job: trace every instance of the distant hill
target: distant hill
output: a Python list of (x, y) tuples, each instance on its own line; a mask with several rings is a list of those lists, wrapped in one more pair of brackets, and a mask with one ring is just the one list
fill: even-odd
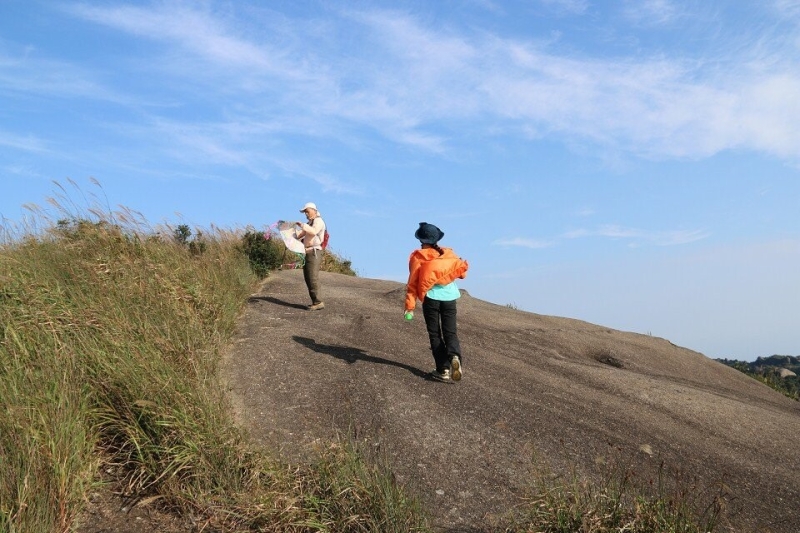
[(780, 355), (773, 355), (768, 357), (758, 357), (755, 361), (750, 362), (726, 359), (716, 359), (722, 363), (736, 369), (756, 379), (791, 398), (800, 401), (800, 356)]
[(751, 364), (756, 369), (760, 368), (777, 367), (782, 368), (786, 368), (800, 374), (800, 356), (780, 355), (774, 355), (767, 357), (760, 357)]

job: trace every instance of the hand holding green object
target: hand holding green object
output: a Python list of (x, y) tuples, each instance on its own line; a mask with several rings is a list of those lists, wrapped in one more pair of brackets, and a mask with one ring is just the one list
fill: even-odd
[(410, 321), (412, 320), (414, 315), (413, 311), (406, 311), (404, 315), (405, 319), (405, 320)]

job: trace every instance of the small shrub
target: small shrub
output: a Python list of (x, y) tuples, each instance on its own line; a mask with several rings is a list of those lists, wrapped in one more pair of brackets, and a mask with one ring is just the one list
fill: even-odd
[(320, 266), (320, 270), (328, 272), (338, 273), (353, 276), (357, 275), (352, 266), (352, 262), (331, 251), (329, 248), (324, 253)]
[(191, 234), (191, 230), (186, 224), (182, 224), (177, 226), (174, 231), (174, 237), (176, 241), (180, 244), (186, 245), (189, 241)]
[(271, 233), (249, 230), (243, 235), (241, 243), (242, 249), (249, 261), (252, 270), (257, 276), (262, 278), (267, 276), (271, 270), (277, 269), (281, 266), (286, 250), (285, 245)]
[(180, 244), (187, 247), (190, 252), (194, 255), (199, 255), (205, 252), (207, 245), (203, 238), (203, 234), (198, 230), (192, 239), (192, 232), (188, 225), (180, 224), (174, 231), (173, 235), (176, 241)]
[[(242, 250), (247, 257), (254, 273), (261, 278), (266, 277), (271, 270), (286, 269), (302, 268), (305, 259), (303, 255), (294, 253), (287, 249), (279, 233), (272, 231), (261, 232), (249, 228), (242, 238)], [(351, 261), (346, 259), (327, 248), (322, 252), (323, 256), (320, 265), (320, 270), (323, 271), (355, 276)]]

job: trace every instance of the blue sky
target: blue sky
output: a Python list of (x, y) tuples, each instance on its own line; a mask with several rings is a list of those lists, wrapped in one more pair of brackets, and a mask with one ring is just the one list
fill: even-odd
[(538, 313), (576, 318), (617, 329), (655, 335), (711, 356), (746, 359), (775, 354), (800, 354), (800, 0), (716, 1), (643, 0), (411, 1), (235, 1), (75, 2), (4, 0), (0, 3), (0, 214), (10, 226), (26, 219), (25, 203), (43, 205), (72, 179), (86, 195), (141, 212), (150, 223), (186, 223), (193, 227), (262, 228), (278, 220), (302, 218), (297, 210), (307, 201), (316, 202), (331, 230), (331, 248), (349, 259), (363, 277), (405, 281), (408, 254), (419, 244), (412, 237), (420, 220), (437, 224), (446, 234), (442, 242), (470, 261), (470, 274), (460, 285), (476, 297)]

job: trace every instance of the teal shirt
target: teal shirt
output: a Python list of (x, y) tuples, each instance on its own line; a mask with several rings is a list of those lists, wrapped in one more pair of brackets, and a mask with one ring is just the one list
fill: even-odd
[(457, 285), (455, 281), (445, 285), (435, 285), (427, 292), (426, 296), (437, 301), (452, 301), (458, 299), (461, 295)]

